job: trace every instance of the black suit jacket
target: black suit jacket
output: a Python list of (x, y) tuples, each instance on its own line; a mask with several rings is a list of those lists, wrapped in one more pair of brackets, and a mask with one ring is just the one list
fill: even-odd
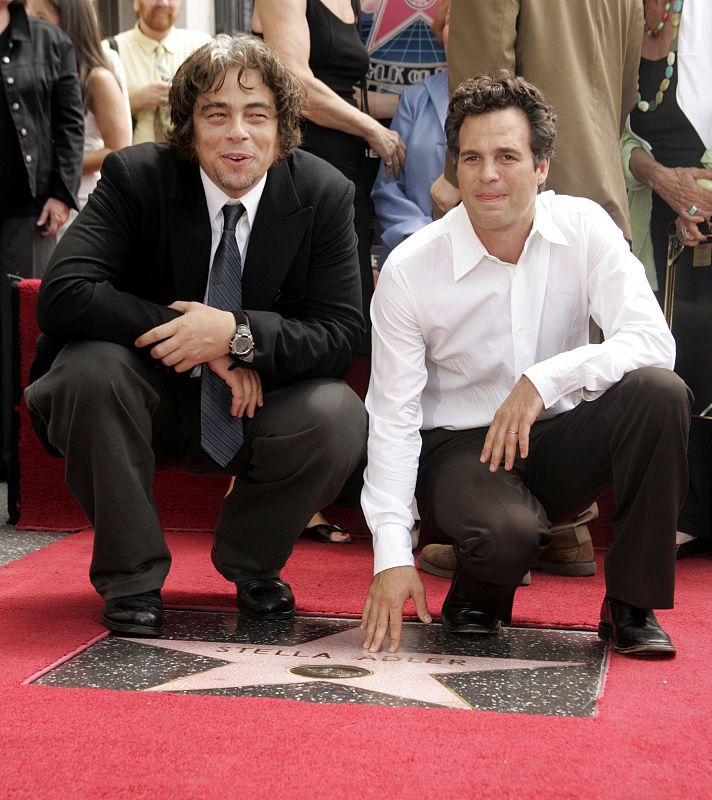
[[(203, 302), (208, 275), (211, 235), (206, 201), (197, 164), (177, 160), (169, 145), (146, 143), (111, 154), (102, 165), (102, 177), (89, 202), (57, 246), (44, 279), (38, 301), (38, 321), (42, 331), (31, 379), (46, 373), (59, 350), (68, 340), (93, 339), (112, 341), (133, 349), (136, 337), (179, 314), (166, 306), (177, 299)], [(270, 169), (251, 233), (243, 275), (243, 306), (248, 314), (256, 346), (252, 365), (267, 383), (317, 376), (343, 377), (349, 368), (364, 332), (358, 260), (353, 222), (353, 185), (325, 161), (296, 149), (284, 161)]]

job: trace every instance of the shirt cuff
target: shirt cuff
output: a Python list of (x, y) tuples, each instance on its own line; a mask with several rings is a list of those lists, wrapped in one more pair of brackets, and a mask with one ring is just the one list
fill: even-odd
[(405, 526), (395, 523), (382, 525), (373, 535), (374, 561), (374, 575), (391, 568), (401, 566), (414, 566), (415, 564), (412, 552), (412, 542), (410, 530)]
[(545, 374), (545, 368), (540, 364), (536, 364), (524, 371), (524, 375), (529, 379), (541, 396), (545, 409), (548, 409), (552, 406), (564, 395), (556, 390), (557, 389)]

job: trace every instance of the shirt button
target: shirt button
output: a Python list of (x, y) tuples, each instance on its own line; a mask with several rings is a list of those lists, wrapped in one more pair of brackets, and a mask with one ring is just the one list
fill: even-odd
[(4, 64), (8, 64), (10, 63), (10, 59), (7, 55), (3, 57), (2, 61)]
[(15, 82), (13, 77), (11, 76), (7, 78), (7, 84), (9, 85), (13, 85), (14, 83)]
[(21, 128), (20, 130), (20, 134), (24, 137), (25, 135), (26, 137), (28, 132), (26, 128)]
[(28, 154), (28, 155), (25, 156), (25, 160), (28, 164), (32, 162), (32, 156)]
[(12, 106), (12, 110), (16, 111), (19, 110), (20, 106), (18, 102), (13, 102)]

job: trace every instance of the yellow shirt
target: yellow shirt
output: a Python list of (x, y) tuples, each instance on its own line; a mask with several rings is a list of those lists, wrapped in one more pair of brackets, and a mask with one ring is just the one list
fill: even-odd
[[(159, 42), (142, 33), (137, 24), (133, 29), (117, 34), (115, 38), (126, 78), (129, 95), (141, 87), (159, 80), (172, 78), (180, 65), (191, 53), (211, 39), (211, 35), (205, 32), (174, 28)], [(133, 133), (133, 144), (149, 141), (155, 141), (154, 124), (154, 108), (138, 112)], [(165, 48), (160, 55), (160, 68), (158, 64), (159, 56), (156, 52), (157, 47)]]

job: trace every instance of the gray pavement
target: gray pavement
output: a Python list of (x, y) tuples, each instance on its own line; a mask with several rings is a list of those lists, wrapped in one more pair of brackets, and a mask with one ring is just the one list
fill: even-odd
[(53, 533), (33, 531), (19, 531), (7, 524), (7, 484), (3, 482), (0, 486), (0, 567), (58, 541), (69, 534), (63, 533)]

